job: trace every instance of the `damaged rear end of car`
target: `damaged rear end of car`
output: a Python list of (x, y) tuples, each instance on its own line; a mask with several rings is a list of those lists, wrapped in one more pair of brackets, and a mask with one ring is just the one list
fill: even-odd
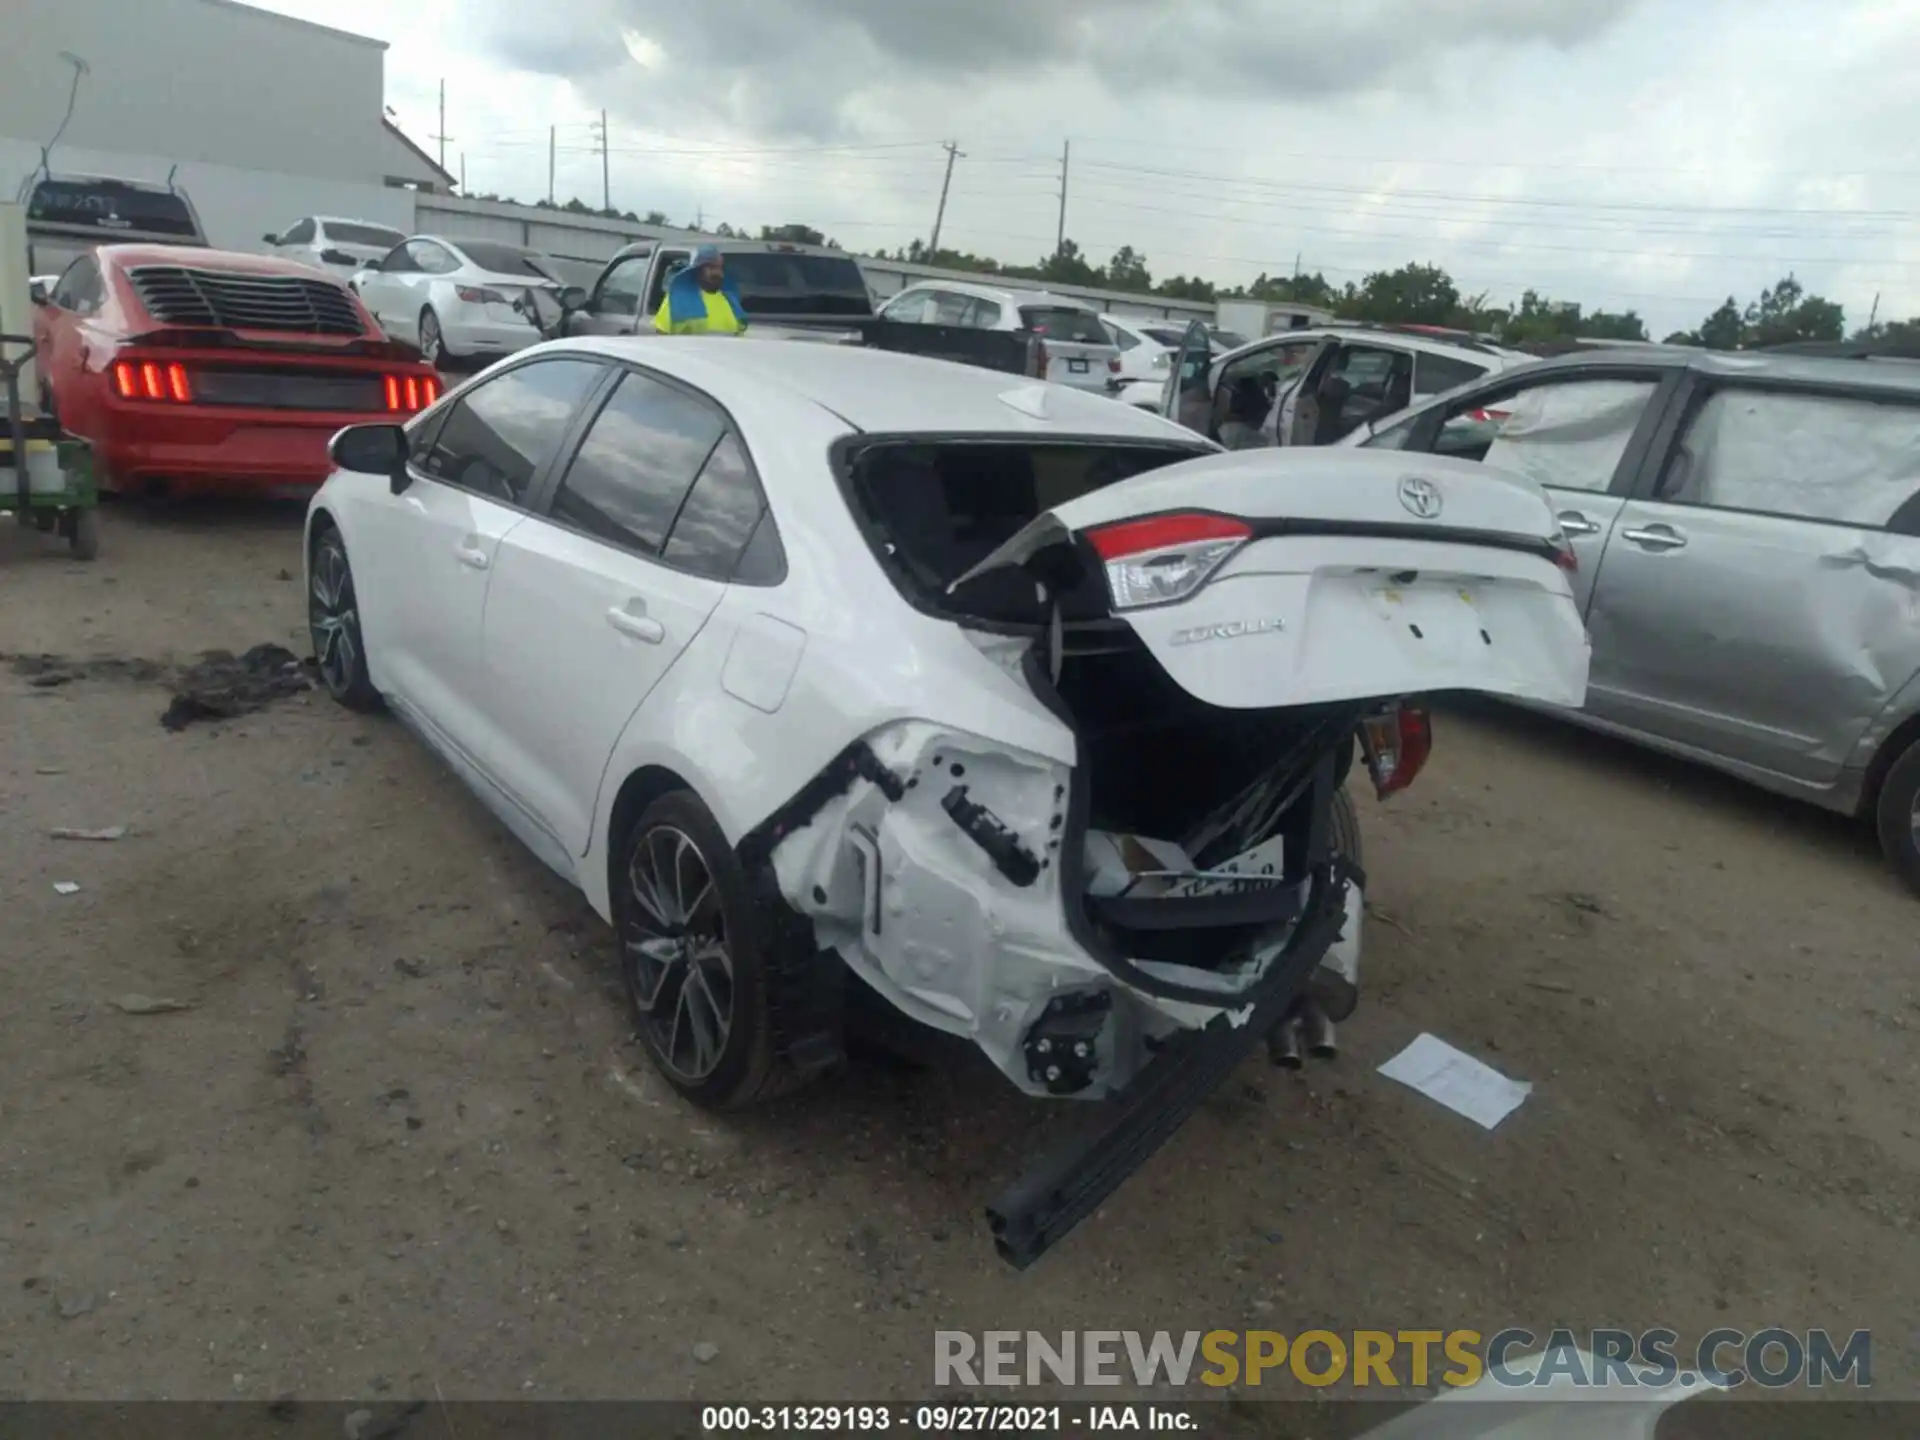
[[(1381, 791), (1405, 787), (1431, 743), (1420, 697), (1459, 689), (1576, 705), (1585, 691), (1586, 645), (1550, 508), (1531, 485), (1477, 469), (1361, 452), (1199, 453), (1173, 442), (1017, 437), (854, 436), (837, 447), (833, 463), (846, 500), (877, 559), (909, 606), (964, 636), (970, 666), (926, 675), (916, 714), (859, 737), (816, 786), (748, 837), (817, 941), (908, 1017), (973, 1040), (1027, 1094), (1099, 1100), (1093, 1130), (1022, 1178), (989, 1209), (1001, 1254), (1019, 1267), (1032, 1262), (1137, 1168), (1253, 1049), (1297, 1055), (1302, 1019), (1324, 1046), (1356, 1001), (1363, 881), (1343, 787), (1358, 758)], [(943, 691), (954, 684), (990, 687), (1027, 712), (1023, 737), (984, 735), (944, 722)]]

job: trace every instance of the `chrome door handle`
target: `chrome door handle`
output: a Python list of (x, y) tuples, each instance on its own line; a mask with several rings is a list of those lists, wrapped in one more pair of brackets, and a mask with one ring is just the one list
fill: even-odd
[(605, 612), (608, 623), (624, 634), (650, 644), (660, 644), (665, 638), (664, 626), (659, 622), (626, 609), (614, 608)]
[(1597, 534), (1602, 529), (1600, 525), (1579, 511), (1560, 511), (1556, 517), (1564, 533), (1570, 536), (1584, 536)]
[(485, 550), (466, 546), (456, 547), (456, 558), (462, 565), (474, 570), (483, 571), (489, 568), (489, 556)]
[(1648, 549), (1664, 551), (1682, 548), (1688, 543), (1684, 536), (1664, 525), (1658, 525), (1641, 528), (1629, 528), (1621, 532), (1622, 538)]

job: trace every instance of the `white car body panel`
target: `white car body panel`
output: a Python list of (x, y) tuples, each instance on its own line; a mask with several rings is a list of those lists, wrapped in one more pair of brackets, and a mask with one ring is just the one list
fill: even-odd
[[(668, 770), (699, 796), (736, 847), (860, 741), (890, 776), (862, 775), (771, 841), (770, 861), (784, 899), (852, 968), (906, 1014), (975, 1040), (1019, 1088), (1045, 1094), (1022, 1062), (1019, 1037), (1051, 995), (1093, 985), (1114, 995), (1097, 1095), (1125, 1082), (1146, 1053), (1139, 1038), (1244, 1013), (1235, 1000), (1286, 942), (1281, 932), (1206, 1003), (1153, 996), (1123, 983), (1070, 932), (1057, 864), (1023, 887), (997, 870), (942, 806), (957, 781), (1036, 853), (1046, 855), (1081, 755), (1073, 729), (1037, 696), (1014, 663), (1030, 640), (988, 637), (909, 605), (874, 556), (828, 465), (832, 446), (860, 434), (1065, 438), (1162, 443), (1199, 458), (1082, 497), (1035, 522), (1070, 529), (1170, 507), (1362, 521), (1400, 511), (1389, 482), (1409, 470), (1404, 457), (1322, 452), (1219, 455), (1179, 426), (1097, 396), (916, 357), (820, 346), (800, 368), (781, 342), (693, 337), (671, 343), (615, 337), (551, 342), (541, 350), (624, 361), (673, 378), (723, 407), (750, 451), (786, 554), (786, 579), (770, 586), (690, 578), (420, 475), (397, 497), (385, 477), (337, 472), (311, 502), (339, 528), (354, 564), (372, 680), (524, 842), (611, 918), (608, 856), (616, 799), (628, 778)], [(1129, 618), (1175, 679), (1207, 702), (1228, 707), (1296, 704), (1292, 694), (1391, 696), (1447, 686), (1578, 698), (1586, 649), (1563, 579), (1550, 560), (1469, 544), (1305, 536), (1252, 543), (1193, 599)], [(1420, 465), (1446, 488), (1446, 523), (1547, 541), (1555, 529), (1545, 499), (1525, 481)], [(1401, 617), (1369, 572), (1437, 573), (1435, 585), (1400, 584), (1425, 607), (1466, 586), (1487, 597), (1502, 646), (1435, 636), (1424, 651), (1393, 633)], [(1170, 630), (1255, 611), (1284, 617), (1277, 650), (1170, 644)], [(1325, 963), (1357, 970), (1362, 896), (1348, 893), (1346, 934)], [(653, 622), (660, 637), (611, 622), (615, 614)], [(1369, 634), (1358, 657), (1342, 648), (1353, 634)]]

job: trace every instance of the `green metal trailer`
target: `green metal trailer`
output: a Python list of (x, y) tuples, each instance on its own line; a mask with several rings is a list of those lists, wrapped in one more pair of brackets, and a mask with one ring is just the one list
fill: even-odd
[(0, 356), (0, 377), (5, 378), (5, 429), (0, 431), (0, 512), (13, 511), (18, 523), (67, 540), (76, 559), (92, 560), (98, 552), (98, 494), (90, 447), (83, 441), (62, 433), (53, 417), (25, 414), (19, 393), (20, 374), (33, 355), (32, 338), (0, 334), (0, 342), (26, 347), (17, 359)]

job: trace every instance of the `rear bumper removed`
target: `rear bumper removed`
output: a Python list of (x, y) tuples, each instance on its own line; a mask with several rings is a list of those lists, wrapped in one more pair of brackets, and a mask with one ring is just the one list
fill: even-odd
[(1160, 1043), (1157, 1054), (1102, 1110), (1093, 1126), (1030, 1168), (986, 1208), (998, 1254), (1017, 1269), (1027, 1268), (1107, 1199), (1167, 1141), (1238, 1066), (1297, 1012), (1318, 969), (1358, 909), (1347, 902), (1365, 886), (1363, 873), (1344, 858), (1330, 854), (1326, 818), (1333, 788), (1325, 768), (1316, 783), (1310, 887), (1303, 914), (1290, 940), (1258, 985), (1249, 1008), (1220, 1013), (1203, 1028), (1175, 1033)]

